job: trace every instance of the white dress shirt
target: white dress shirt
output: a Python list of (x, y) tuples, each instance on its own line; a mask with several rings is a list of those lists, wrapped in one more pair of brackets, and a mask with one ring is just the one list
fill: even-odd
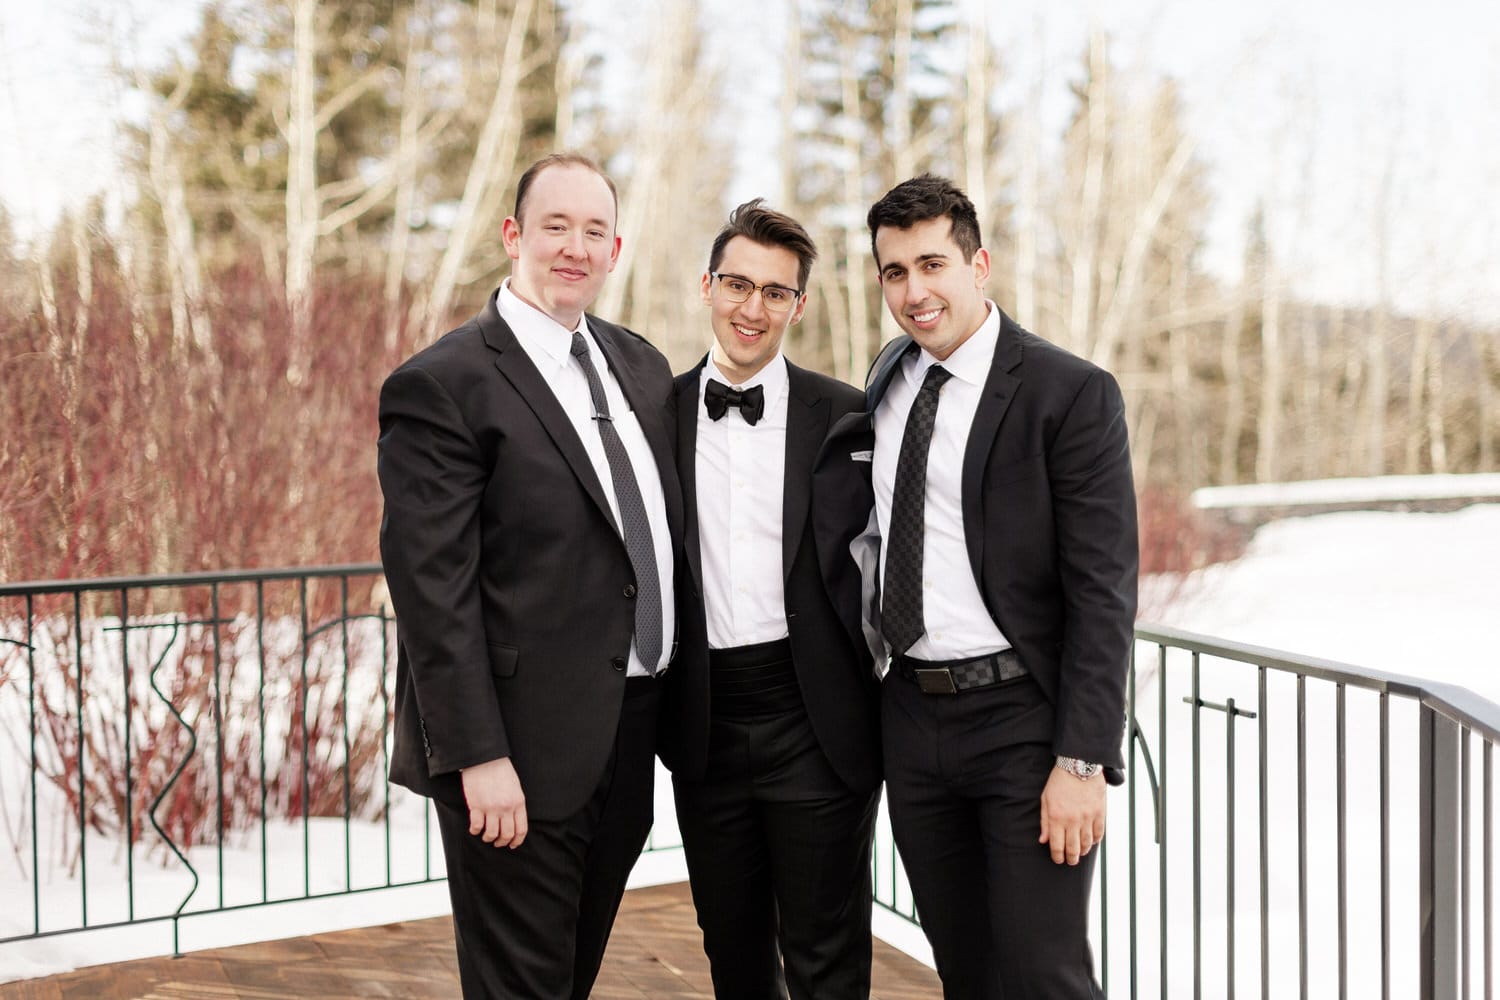
[[(785, 358), (779, 354), (745, 383), (732, 383), (709, 358), (701, 374), (697, 399), (696, 498), (708, 643), (713, 650), (774, 641), (787, 636), (782, 558), (783, 496), (788, 405), (788, 379)], [(709, 419), (702, 399), (710, 377), (737, 390), (762, 386), (765, 404), (761, 419), (752, 427), (737, 409), (732, 407), (717, 421)]]
[[(611, 469), (600, 435), (593, 419), (594, 408), (586, 374), (571, 354), (572, 330), (567, 329), (511, 292), (506, 278), (497, 297), (498, 310), (564, 410), (584, 446), (607, 499), (617, 530), (621, 522)], [(673, 591), (673, 557), (662, 486), (656, 461), (637, 419), (585, 320), (582, 316), (576, 330), (585, 334), (592, 361), (602, 383), (612, 421), (631, 463), (650, 525), (661, 593), (663, 631), (660, 662), (650, 671), (641, 662), (633, 640), (626, 674), (641, 677), (665, 667), (670, 660), (675, 634), (675, 611)]]
[[(872, 469), (879, 537), (889, 538), (894, 478), (909, 411), (931, 365), (939, 363), (954, 376), (942, 385), (928, 460), (924, 509), (923, 598), (925, 632), (906, 653), (922, 660), (950, 660), (986, 655), (1012, 646), (990, 617), (970, 564), (963, 523), (961, 481), (964, 452), (998, 340), (1001, 314), (993, 302), (988, 303), (988, 315), (978, 330), (941, 363), (924, 350), (904, 356), (875, 413), (875, 444)], [(881, 581), (885, 576), (886, 550), (880, 552)]]

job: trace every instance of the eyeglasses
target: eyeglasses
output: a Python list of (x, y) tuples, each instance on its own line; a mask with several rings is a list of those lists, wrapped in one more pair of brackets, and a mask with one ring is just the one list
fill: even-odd
[(757, 285), (745, 278), (737, 275), (711, 271), (710, 276), (717, 280), (722, 291), (731, 302), (742, 303), (747, 302), (752, 292), (759, 291), (762, 303), (769, 312), (784, 312), (790, 310), (803, 293), (797, 290), (774, 284)]

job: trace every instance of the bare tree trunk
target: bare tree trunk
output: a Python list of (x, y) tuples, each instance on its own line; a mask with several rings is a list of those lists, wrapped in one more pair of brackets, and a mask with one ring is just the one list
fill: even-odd
[(1109, 71), (1105, 35), (1095, 28), (1090, 35), (1088, 112), (1086, 125), (1084, 181), (1079, 201), (1079, 224), (1078, 241), (1071, 257), (1072, 293), (1067, 346), (1072, 353), (1088, 356), (1092, 354), (1093, 310), (1103, 197), (1105, 157), (1109, 120), (1107, 83)]
[(1331, 425), (1324, 415), (1332, 410), (1325, 403), (1325, 399), (1331, 392), (1323, 375), (1317, 320), (1304, 314), (1298, 326), (1301, 351), (1298, 411), (1301, 470), (1302, 478), (1318, 478), (1327, 475), (1326, 455), (1327, 427)]
[[(990, 85), (990, 43), (987, 24), (987, 6), (980, 4), (972, 8), (967, 29), (968, 48), (964, 81), (963, 130), (964, 166), (964, 187), (970, 199), (978, 208), (982, 218), (989, 210), (987, 147), (989, 122), (988, 105)], [(909, 177), (913, 172), (909, 166), (899, 174), (902, 178)]]
[(1441, 330), (1435, 330), (1433, 347), (1428, 361), (1427, 408), (1427, 431), (1429, 443), (1429, 459), (1432, 473), (1443, 474), (1449, 471), (1446, 441), (1446, 430), (1444, 417), (1443, 372), (1443, 347)]
[(1108, 305), (1102, 304), (1098, 335), (1091, 353), (1093, 363), (1106, 367), (1110, 366), (1133, 310), (1137, 295), (1144, 279), (1144, 270), (1163, 215), (1181, 180), (1197, 143), (1183, 134), (1158, 178), (1149, 198), (1136, 215), (1118, 268), (1110, 268), (1116, 277), (1111, 282), (1100, 281), (1101, 299), (1108, 288)]
[(1389, 397), (1389, 366), (1385, 344), (1388, 336), (1388, 313), (1383, 306), (1374, 310), (1373, 327), (1365, 338), (1364, 378), (1361, 413), (1358, 421), (1365, 434), (1361, 475), (1378, 476), (1385, 473), (1386, 428)]
[(314, 117), (317, 0), (292, 0), (293, 48), (286, 133), (288, 158), (285, 200), (286, 240), (285, 294), (291, 317), (291, 341), (287, 380), (294, 385), (304, 382), (310, 365), (311, 303), (318, 225), (316, 154), (317, 129)]
[[(165, 235), (173, 333), (173, 352), (184, 352), (189, 344), (201, 352), (209, 366), (217, 365), (210, 318), (204, 306), (204, 294), (193, 220), (187, 204), (185, 187), (170, 132), (169, 119), (187, 97), (192, 77), (189, 69), (182, 67), (173, 91), (163, 104), (152, 106), (148, 112), (148, 177), (161, 212)], [(138, 69), (137, 84), (142, 93), (150, 93), (150, 85)]]
[(1500, 358), (1492, 343), (1493, 335), (1476, 334), (1475, 348), (1479, 363), (1478, 422), (1479, 469), (1486, 472), (1494, 470), (1496, 456), (1495, 441), (1497, 420), (1493, 377), (1500, 366)]
[(1225, 327), (1221, 350), (1221, 363), (1226, 389), (1224, 416), (1220, 440), (1219, 469), (1217, 481), (1220, 485), (1230, 485), (1239, 482), (1239, 448), (1245, 420), (1246, 401), (1245, 382), (1241, 353), (1241, 343), (1246, 317), (1245, 289), (1236, 294), (1234, 309)]
[(1283, 356), (1280, 333), (1281, 311), (1279, 275), (1269, 259), (1265, 268), (1265, 284), (1262, 301), (1262, 333), (1261, 337), (1262, 383), (1257, 425), (1256, 482), (1276, 482), (1281, 473), (1279, 441), (1282, 410), (1285, 361)]
[(1040, 127), (1042, 82), (1040, 78), (1031, 87), (1026, 109), (1023, 114), (1019, 148), (1020, 157), (1017, 199), (1015, 211), (1015, 305), (1017, 322), (1027, 329), (1035, 331), (1040, 321), (1038, 294), (1039, 225), (1042, 214), (1041, 204)]
[(915, 157), (911, 124), (911, 96), (910, 87), (911, 73), (913, 0), (895, 0), (894, 33), (891, 41), (893, 61), (892, 92), (889, 105), (891, 114), (890, 120), (889, 145), (896, 178), (903, 179), (913, 176)]
[(82, 356), (93, 304), (93, 260), (88, 237), (88, 225), (81, 210), (71, 218), (70, 233), (75, 265), (78, 300), (78, 307), (73, 319), (74, 337)]
[[(846, 220), (843, 227), (844, 253), (847, 268), (845, 282), (848, 307), (848, 367), (839, 374), (854, 384), (862, 384), (871, 360), (866, 280), (868, 255), (865, 229), (853, 218)], [(865, 200), (862, 186), (865, 170), (859, 135), (853, 127), (844, 133), (843, 204), (862, 205)], [(849, 47), (845, 45), (841, 59), (841, 96), (845, 120), (851, 123), (863, 122), (864, 116), (859, 88), (859, 72)]]
[(1405, 439), (1403, 471), (1408, 474), (1420, 474), (1423, 457), (1423, 437), (1427, 427), (1428, 408), (1424, 400), (1424, 394), (1429, 383), (1429, 366), (1433, 365), (1432, 352), (1435, 324), (1430, 318), (1424, 316), (1417, 319), (1408, 382), (1408, 407)]
[(411, 231), (410, 220), (415, 198), (417, 132), (425, 103), (416, 41), (417, 21), (425, 19), (408, 12), (404, 19), (406, 42), (403, 66), (404, 77), (397, 150), (397, 176), (394, 207), (384, 278), (384, 343), (388, 352), (395, 352), (399, 346), (402, 329), (402, 297)]
[(530, 70), (522, 51), (535, 0), (518, 0), (511, 16), (502, 52), (498, 59), (500, 70), (447, 245), (437, 269), (425, 307), (422, 328), (425, 336), (433, 336), (439, 324), (445, 323), (452, 308), (460, 272), (481, 227), (480, 209), (493, 185), (508, 174), (514, 162), (520, 138), (519, 118), (520, 82)]

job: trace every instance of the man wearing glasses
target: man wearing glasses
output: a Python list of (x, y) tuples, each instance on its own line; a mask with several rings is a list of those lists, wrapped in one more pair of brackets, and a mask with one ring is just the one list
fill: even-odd
[(699, 365), (675, 379), (679, 470), (685, 505), (685, 564), (679, 579), (679, 649), (664, 689), (661, 757), (671, 770), (693, 896), (718, 998), (868, 998), (870, 985), (870, 847), (879, 783), (878, 688), (859, 624), (857, 573), (826, 581), (819, 565), (848, 567), (849, 559), (820, 558), (815, 523), (839, 521), (868, 476), (847, 453), (813, 480), (812, 469), (825, 434), (838, 417), (863, 408), (863, 393), (839, 381), (793, 366), (780, 353), (784, 333), (802, 317), (815, 246), (800, 223), (753, 200), (736, 208), (714, 241), (700, 290), (710, 313), (715, 346)]

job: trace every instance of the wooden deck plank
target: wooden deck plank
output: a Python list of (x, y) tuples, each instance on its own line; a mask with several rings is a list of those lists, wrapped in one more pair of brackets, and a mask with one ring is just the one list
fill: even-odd
[[(460, 996), (450, 920), (444, 917), (192, 953), (180, 959), (154, 958), (89, 968), (40, 979), (0, 985), (0, 1000), (255, 1000), (403, 998), (427, 1000)], [(712, 1000), (712, 987), (687, 887), (681, 883), (627, 892), (593, 996), (597, 1000)], [(875, 943), (872, 1000), (922, 1000), (941, 994), (936, 973), (877, 939)]]

